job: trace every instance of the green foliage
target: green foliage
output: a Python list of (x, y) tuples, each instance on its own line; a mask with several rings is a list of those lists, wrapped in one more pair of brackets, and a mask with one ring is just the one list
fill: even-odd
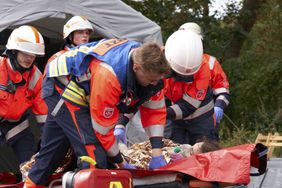
[(236, 124), (244, 124), (248, 130), (263, 132), (267, 132), (282, 131), (282, 114), (281, 110), (282, 98), (282, 81), (281, 77), (282, 73), (282, 61), (281, 57), (282, 47), (282, 41), (280, 19), (281, 15), (277, 13), (279, 9), (275, 8), (278, 2), (276, 1), (268, 1), (260, 11), (260, 15), (241, 52), (241, 58), (229, 60), (226, 62), (224, 67), (229, 77), (231, 87), (232, 103), (227, 112)]

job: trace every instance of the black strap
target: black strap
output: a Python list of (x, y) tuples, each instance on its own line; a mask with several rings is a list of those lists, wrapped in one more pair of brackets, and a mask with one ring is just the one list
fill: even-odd
[(251, 154), (251, 165), (253, 161), (256, 163), (257, 163), (258, 172), (256, 173), (250, 173), (251, 176), (258, 176), (265, 173), (267, 169), (267, 156), (268, 148), (264, 145), (260, 143), (257, 143), (255, 147)]

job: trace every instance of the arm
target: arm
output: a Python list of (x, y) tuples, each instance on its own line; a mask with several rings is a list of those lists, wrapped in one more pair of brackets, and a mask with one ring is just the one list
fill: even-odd
[(103, 63), (93, 61), (90, 66), (91, 75), (90, 92), (90, 109), (92, 124), (95, 133), (97, 137), (106, 151), (108, 156), (112, 158), (115, 163), (122, 163), (123, 159), (119, 151), (117, 143), (114, 134), (114, 127), (118, 119), (119, 115), (119, 111), (116, 106), (119, 101), (119, 97), (121, 93), (121, 88), (119, 83), (111, 67)]

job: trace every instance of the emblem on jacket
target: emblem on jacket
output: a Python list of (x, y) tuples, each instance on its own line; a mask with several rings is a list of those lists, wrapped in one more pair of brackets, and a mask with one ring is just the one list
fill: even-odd
[(107, 107), (105, 108), (104, 109), (103, 116), (108, 119), (112, 117), (114, 112), (114, 108)]
[(203, 94), (204, 96), (205, 90), (199, 90), (196, 95), (196, 99), (202, 99)]

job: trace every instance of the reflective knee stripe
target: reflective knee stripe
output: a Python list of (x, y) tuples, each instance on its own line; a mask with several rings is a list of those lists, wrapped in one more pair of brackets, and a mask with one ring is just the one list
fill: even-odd
[(88, 106), (88, 102), (86, 94), (84, 90), (85, 89), (80, 88), (74, 81), (70, 81), (68, 85), (66, 86), (65, 90), (62, 94), (62, 97), (68, 100), (69, 101), (74, 102), (76, 104), (83, 106)]
[(206, 105), (199, 108), (192, 114), (185, 118), (183, 119), (186, 120), (193, 119), (202, 115), (208, 112), (213, 109), (214, 105), (213, 99), (212, 101), (211, 101), (207, 104)]
[(51, 115), (55, 117), (60, 109), (64, 102), (63, 98), (62, 100), (61, 98), (58, 103), (57, 103), (55, 107), (51, 113)]
[(8, 131), (5, 137), (6, 137), (6, 140), (8, 140), (18, 134), (30, 126), (29, 125), (28, 119), (24, 121), (15, 127)]

